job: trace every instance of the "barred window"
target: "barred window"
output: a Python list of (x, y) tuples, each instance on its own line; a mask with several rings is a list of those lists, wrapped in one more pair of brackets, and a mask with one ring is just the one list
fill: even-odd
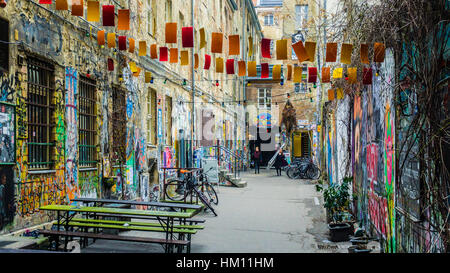
[(166, 125), (165, 123), (166, 133), (166, 144), (168, 145), (172, 145), (172, 99), (170, 96), (166, 96), (166, 103), (165, 114), (166, 114), (165, 119)]
[(35, 58), (29, 57), (27, 60), (28, 79), (27, 84), (28, 91), (27, 100), (28, 136), (28, 162), (30, 168), (39, 169), (48, 169), (52, 168), (54, 162), (51, 154), (54, 146), (54, 135), (53, 131), (54, 123), (54, 107), (52, 101), (54, 93), (54, 69), (53, 65)]
[(0, 71), (5, 70), (3, 71), (8, 71), (9, 69), (9, 45), (7, 42), (9, 42), (9, 22), (0, 18), (0, 39), (1, 41), (5, 41), (6, 43), (0, 43)]
[(95, 166), (97, 158), (96, 157), (96, 143), (97, 145), (96, 135), (96, 84), (95, 80), (89, 79), (81, 75), (79, 82), (78, 107), (78, 117), (79, 145), (79, 165), (82, 167), (91, 167)]
[(148, 94), (147, 103), (147, 142), (151, 144), (156, 144), (156, 119), (157, 115), (156, 108), (157, 100), (156, 96), (156, 92), (154, 89), (150, 89)]
[(112, 120), (112, 144), (113, 162), (121, 165), (125, 163), (126, 155), (126, 96), (126, 92), (122, 89), (117, 87), (113, 87), (113, 105)]

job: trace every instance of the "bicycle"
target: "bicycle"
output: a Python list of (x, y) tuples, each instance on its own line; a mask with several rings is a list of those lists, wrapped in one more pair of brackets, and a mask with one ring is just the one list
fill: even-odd
[[(212, 185), (207, 181), (207, 177), (205, 174), (213, 168), (211, 168), (206, 172), (201, 171), (199, 175), (195, 176), (193, 174), (194, 171), (184, 170), (180, 170), (181, 173), (185, 174), (184, 178), (180, 179), (176, 178), (169, 181), (165, 186), (165, 194), (170, 200), (177, 201), (186, 201), (190, 195), (191, 199), (196, 195), (202, 202), (208, 208), (217, 216), (217, 214), (211, 205), (211, 203), (218, 205), (218, 198), (217, 194)], [(204, 194), (205, 190), (209, 198)], [(198, 182), (200, 179), (201, 183)]]
[(290, 166), (286, 168), (286, 173), (289, 178), (294, 179), (299, 179), (299, 178), (303, 179), (307, 178), (308, 179), (318, 179), (320, 176), (321, 172), (319, 168), (312, 162), (312, 159), (306, 158), (300, 158), (295, 160), (294, 160)]

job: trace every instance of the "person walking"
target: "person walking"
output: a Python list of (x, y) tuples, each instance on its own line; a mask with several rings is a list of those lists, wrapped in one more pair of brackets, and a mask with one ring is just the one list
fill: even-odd
[(280, 148), (277, 155), (275, 159), (274, 166), (275, 167), (277, 172), (277, 176), (281, 176), (281, 168), (287, 165), (284, 154), (282, 149)]
[(260, 165), (262, 158), (260, 150), (259, 152), (259, 147), (257, 147), (256, 146), (255, 151), (253, 154), (254, 166), (255, 170), (255, 174), (260, 173)]

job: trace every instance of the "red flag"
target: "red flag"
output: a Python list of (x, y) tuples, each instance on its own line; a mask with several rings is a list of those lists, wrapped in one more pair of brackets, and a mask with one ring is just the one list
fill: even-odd
[(235, 74), (234, 67), (234, 59), (228, 59), (226, 62), (226, 68), (227, 74)]
[(108, 59), (108, 71), (114, 71), (114, 63), (113, 59), (109, 58)]
[(317, 80), (317, 68), (315, 67), (308, 67), (308, 82), (311, 83), (315, 83)]
[(261, 53), (263, 58), (271, 58), (270, 47), (271, 43), (271, 39), (263, 38), (261, 42)]
[(363, 71), (363, 84), (366, 85), (371, 85), (372, 83), (372, 69), (370, 68), (364, 68)]
[(261, 66), (261, 78), (268, 78), (269, 76), (269, 64), (267, 63), (262, 63)]
[(125, 36), (120, 36), (118, 37), (119, 45), (119, 50), (126, 50), (127, 37)]
[(166, 47), (160, 47), (159, 50), (160, 48), (160, 52), (159, 61), (168, 61), (168, 48)]
[(113, 5), (103, 5), (102, 9), (103, 21), (103, 26), (115, 26), (115, 6)]
[(211, 56), (207, 54), (205, 54), (205, 61), (204, 68), (205, 70), (209, 70), (211, 63)]
[(183, 27), (182, 30), (182, 46), (186, 48), (192, 48), (193, 46), (193, 27)]
[(52, 4), (52, 0), (39, 0), (39, 4)]

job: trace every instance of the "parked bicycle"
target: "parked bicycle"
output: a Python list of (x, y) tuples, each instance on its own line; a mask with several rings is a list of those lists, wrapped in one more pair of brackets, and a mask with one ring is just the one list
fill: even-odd
[(168, 181), (165, 187), (165, 194), (170, 200), (177, 201), (187, 200), (190, 196), (191, 200), (196, 196), (217, 216), (217, 215), (210, 203), (217, 205), (219, 201), (218, 196), (212, 184), (209, 182), (206, 174), (214, 168), (210, 168), (207, 172), (200, 171), (199, 175), (194, 175), (194, 171), (186, 170), (181, 170), (180, 172), (185, 175), (183, 179), (175, 178)]
[(314, 164), (311, 158), (301, 157), (303, 158), (296, 158), (285, 170), (288, 177), (292, 179), (317, 179), (320, 177), (321, 173), (320, 169)]

